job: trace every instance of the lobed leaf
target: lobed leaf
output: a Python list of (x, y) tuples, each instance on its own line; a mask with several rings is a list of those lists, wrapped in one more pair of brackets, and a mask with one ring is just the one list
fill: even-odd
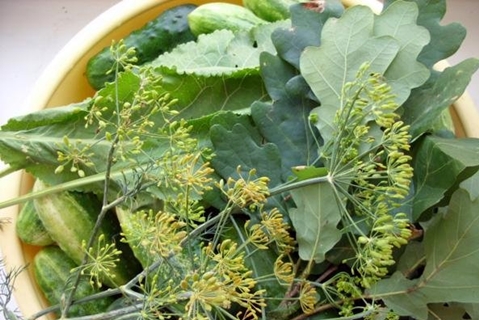
[(265, 176), (270, 178), (270, 186), (274, 186), (280, 183), (281, 171), (281, 160), (279, 152), (276, 146), (272, 143), (260, 144), (252, 138), (255, 134), (250, 132), (246, 127), (240, 124), (234, 124), (230, 130), (218, 124), (214, 124), (210, 130), (210, 135), (215, 155), (211, 162), (212, 166), (219, 175), (226, 179), (229, 177), (237, 177), (237, 167), (241, 165), (241, 173), (243, 177), (247, 177), (250, 170), (255, 168), (258, 177)]
[(430, 130), (442, 113), (456, 101), (465, 91), (470, 81), (472, 76), (479, 69), (479, 59), (470, 58), (454, 66), (447, 68), (442, 72), (437, 75), (435, 80), (432, 84), (415, 89), (404, 105), (403, 121), (411, 126), (410, 130), (413, 140), (418, 138), (422, 134)]
[(291, 168), (294, 166), (311, 164), (317, 158), (318, 152), (317, 138), (318, 133), (312, 130), (308, 116), (316, 103), (306, 98), (301, 90), (296, 91), (291, 89), (288, 85), (291, 79), (295, 79), (297, 72), (293, 67), (278, 57), (265, 53), (261, 56), (262, 68), (262, 73), (265, 84), (270, 96), (274, 100), (271, 102), (264, 102), (258, 101), (252, 104), (251, 109), (251, 115), (262, 136), (269, 142), (274, 143), (278, 148), (281, 155), (283, 169), (282, 177), (284, 182), (291, 174)]
[(479, 302), (479, 279), (476, 274), (479, 267), (479, 235), (477, 231), (479, 227), (479, 198), (472, 202), (466, 190), (458, 189), (452, 197), (446, 214), (438, 214), (425, 226), (424, 245), (426, 260), (426, 266), (420, 278), (413, 280), (406, 279), (401, 272), (394, 273), (390, 278), (379, 281), (370, 291), (373, 296), (382, 297), (383, 301), (400, 315), (413, 316), (420, 320), (428, 320), (428, 303), (442, 303), (455, 302), (473, 304)]
[(340, 1), (336, 0), (328, 0), (324, 5), (324, 10), (320, 13), (316, 11), (306, 9), (302, 3), (290, 6), (291, 18), (291, 27), (287, 28), (278, 28), (272, 33), (271, 38), (277, 51), (279, 56), (297, 69), (299, 68), (300, 55), (307, 46), (319, 46), (321, 43), (321, 31), (324, 25), (329, 18), (338, 18), (343, 14), (344, 8)]
[(425, 210), (441, 202), (451, 188), (476, 172), (479, 168), (479, 140), (471, 138), (457, 139), (451, 139), (428, 136), (422, 141), (414, 158), (413, 165), (415, 171), (415, 175), (414, 179), (416, 188), (416, 193), (413, 204), (413, 218), (415, 222)]
[(447, 0), (438, 0), (434, 1), (426, 0), (386, 0), (384, 3), (385, 10), (391, 5), (401, 1), (406, 2), (415, 3), (418, 7), (419, 11), (419, 15), (417, 20), (417, 24), (424, 27), (429, 31), (431, 40), (422, 50), (418, 57), (418, 61), (422, 63), (429, 68), (432, 68), (436, 63), (449, 57), (458, 50), (466, 35), (466, 30), (460, 23), (453, 23), (446, 25), (441, 25), (441, 21), (446, 13), (447, 5)]
[(396, 102), (400, 105), (408, 98), (412, 89), (421, 86), (429, 77), (429, 69), (421, 63), (417, 61), (419, 55), (424, 47), (429, 43), (430, 37), (427, 29), (416, 24), (417, 19), (419, 12), (417, 5), (411, 2), (396, 1), (385, 9), (380, 15), (375, 18), (374, 25), (374, 34), (377, 36), (392, 36), (399, 44), (400, 48), (394, 59), (388, 67), (384, 75), (397, 96)]
[(290, 218), (296, 233), (296, 238), (298, 245), (299, 255), (302, 260), (309, 261), (313, 260), (317, 263), (324, 262), (326, 253), (341, 239), (341, 231), (336, 227), (341, 219), (339, 207), (336, 201), (335, 193), (332, 187), (329, 183), (319, 183), (295, 189), (290, 192), (297, 207), (289, 209)]
[(354, 80), (361, 65), (365, 62), (371, 62), (371, 72), (384, 73), (397, 54), (400, 48), (396, 40), (389, 36), (377, 37), (373, 34), (374, 20), (374, 14), (368, 7), (354, 6), (345, 11), (342, 17), (338, 19), (332, 18), (327, 21), (322, 31), (322, 44), (318, 47), (307, 47), (301, 56), (300, 63), (300, 71), (323, 107), (338, 109), (342, 104), (342, 89), (346, 83)]
[(152, 65), (156, 67), (161, 66), (172, 69), (179, 74), (192, 74), (205, 77), (212, 76), (228, 76), (229, 78), (242, 77), (246, 74), (257, 73), (259, 66), (259, 54), (264, 51), (274, 53), (275, 51), (270, 39), (271, 32), (278, 27), (287, 24), (286, 20), (280, 22), (272, 23), (258, 26), (254, 28), (249, 32), (241, 32), (235, 33), (229, 30), (218, 30), (209, 34), (200, 35), (196, 41), (189, 42), (178, 46), (170, 52), (165, 53), (153, 61)]

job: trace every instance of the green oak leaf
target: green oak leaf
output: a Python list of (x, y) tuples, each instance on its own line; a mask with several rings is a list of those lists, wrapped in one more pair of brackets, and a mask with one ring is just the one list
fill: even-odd
[(428, 320), (428, 303), (439, 303), (456, 302), (469, 304), (479, 302), (479, 278), (476, 273), (479, 268), (479, 235), (477, 231), (479, 227), (479, 198), (472, 202), (466, 190), (458, 189), (452, 197), (446, 214), (438, 214), (425, 226), (424, 245), (424, 250), (426, 258), (426, 266), (420, 278), (413, 280), (406, 279), (401, 272), (394, 273), (390, 278), (381, 280), (369, 291), (372, 296), (380, 298), (399, 315), (412, 316), (420, 320)]
[(412, 89), (418, 87), (427, 81), (430, 74), (427, 67), (416, 60), (424, 47), (429, 43), (430, 37), (427, 29), (416, 24), (417, 19), (419, 12), (417, 4), (410, 2), (397, 1), (385, 9), (380, 15), (375, 18), (374, 25), (374, 34), (377, 36), (391, 36), (398, 41), (400, 48), (396, 56), (384, 74), (387, 80), (388, 84), (392, 86), (393, 90), (397, 96), (396, 101), (400, 106), (408, 97)]
[(333, 187), (328, 183), (318, 183), (311, 185), (291, 190), (291, 195), (296, 205), (296, 208), (290, 208), (289, 211), (291, 221), (296, 233), (296, 238), (298, 245), (299, 255), (302, 260), (310, 261), (313, 260), (317, 263), (322, 263), (325, 259), (326, 253), (333, 248), (335, 244), (340, 241), (342, 233), (337, 227), (341, 219), (341, 215)]
[(252, 136), (257, 135), (250, 132), (246, 127), (238, 123), (233, 126), (230, 130), (218, 124), (212, 125), (210, 131), (210, 135), (215, 156), (211, 161), (212, 166), (219, 175), (226, 179), (229, 177), (238, 177), (237, 168), (241, 165), (241, 174), (244, 178), (248, 178), (248, 174), (251, 169), (256, 169), (256, 176), (265, 176), (270, 178), (270, 186), (278, 185), (281, 181), (281, 160), (279, 152), (276, 146), (270, 142), (262, 145), (253, 140)]
[(446, 25), (441, 25), (441, 21), (445, 15), (447, 7), (447, 0), (437, 0), (433, 1), (427, 0), (386, 0), (384, 3), (385, 10), (391, 5), (398, 2), (407, 1), (416, 4), (419, 9), (419, 15), (417, 20), (417, 24), (424, 27), (429, 31), (431, 39), (429, 43), (425, 46), (419, 55), (418, 61), (431, 68), (438, 62), (447, 58), (454, 54), (458, 50), (466, 35), (466, 30), (460, 23), (453, 23)]
[(283, 169), (282, 177), (285, 182), (291, 174), (291, 167), (310, 164), (317, 158), (318, 152), (317, 131), (313, 131), (308, 116), (316, 103), (304, 96), (302, 90), (293, 90), (288, 85), (291, 79), (295, 79), (297, 72), (292, 66), (276, 56), (264, 52), (261, 56), (262, 74), (266, 88), (273, 102), (265, 102), (257, 101), (251, 105), (251, 115), (258, 129), (266, 141), (274, 143), (278, 148), (281, 154)]
[(429, 85), (423, 86), (412, 91), (412, 94), (403, 106), (404, 110), (403, 121), (411, 126), (410, 130), (413, 140), (417, 139), (420, 135), (430, 130), (444, 111), (458, 99), (463, 94), (471, 80), (472, 75), (476, 72), (479, 67), (479, 59), (470, 58), (454, 66), (447, 68), (442, 72), (438, 74), (434, 83)]
[(322, 107), (338, 109), (342, 106), (342, 90), (345, 84), (354, 80), (360, 67), (367, 61), (371, 64), (371, 72), (377, 72), (383, 74), (396, 56), (400, 49), (400, 43), (391, 36), (384, 36), (378, 37), (374, 35), (374, 14), (367, 6), (354, 6), (347, 9), (340, 19), (330, 18), (323, 28), (321, 38), (322, 44), (318, 47), (307, 47), (303, 52), (300, 59), (300, 69), (303, 76), (320, 102)]
[(413, 161), (413, 165), (415, 172), (414, 178), (416, 190), (413, 206), (413, 217), (414, 221), (418, 219), (425, 210), (428, 209), (442, 201), (452, 187), (456, 185), (476, 172), (479, 168), (479, 139), (470, 138), (454, 139), (426, 136), (419, 146)]
[(287, 28), (278, 28), (272, 33), (271, 38), (280, 57), (292, 65), (299, 69), (300, 56), (303, 50), (308, 46), (319, 46), (321, 43), (321, 30), (328, 19), (332, 17), (338, 18), (343, 14), (344, 8), (340, 1), (334, 0), (326, 1), (324, 10), (320, 13), (316, 11), (306, 9), (302, 3), (290, 6), (291, 18), (291, 27)]

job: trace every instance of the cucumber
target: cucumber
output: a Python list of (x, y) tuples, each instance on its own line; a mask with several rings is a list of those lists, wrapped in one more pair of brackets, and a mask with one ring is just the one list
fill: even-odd
[[(34, 201), (35, 208), (45, 228), (52, 238), (65, 253), (78, 265), (82, 262), (85, 252), (82, 246), (82, 242), (88, 242), (93, 229), (102, 206), (98, 198), (92, 194), (67, 191), (56, 193), (37, 198)], [(106, 277), (102, 280), (111, 287), (115, 287), (126, 283), (140, 271), (141, 267), (138, 262), (134, 259), (129, 247), (119, 241), (120, 235), (119, 225), (114, 213), (105, 219), (101, 225), (98, 235), (103, 234), (107, 242), (113, 242), (122, 253), (121, 260), (110, 271), (114, 278)], [(41, 181), (37, 179), (34, 185), (33, 191), (40, 191), (46, 188), (46, 185)]]
[[(57, 246), (45, 246), (35, 256), (33, 260), (33, 271), (37, 284), (47, 300), (52, 305), (56, 305), (60, 303), (62, 295), (69, 284), (72, 275), (71, 270), (78, 265), (72, 260)], [(114, 300), (111, 296), (80, 304), (73, 304), (69, 310), (68, 316), (72, 317), (79, 316), (85, 316), (105, 312)], [(90, 286), (88, 278), (82, 278), (76, 290), (74, 298), (79, 299), (99, 292), (100, 290)]]
[(150, 249), (149, 245), (144, 245), (149, 241), (144, 239), (144, 231), (138, 229), (138, 224), (141, 224), (143, 229), (155, 230), (156, 226), (154, 221), (155, 214), (151, 211), (140, 210), (132, 213), (129, 209), (117, 207), (116, 212), (121, 227), (125, 242), (129, 244), (135, 256), (145, 269), (156, 261), (165, 260), (164, 264), (158, 268), (157, 272), (160, 276), (160, 281), (166, 281), (175, 278), (180, 280), (183, 279), (186, 273), (191, 267), (191, 262), (187, 255), (182, 252), (170, 258), (166, 261), (160, 253)]
[[(140, 65), (151, 61), (159, 55), (172, 49), (179, 44), (194, 40), (196, 37), (191, 33), (187, 19), (187, 15), (197, 7), (195, 4), (186, 4), (174, 7), (163, 12), (155, 19), (149, 22), (140, 29), (134, 31), (123, 39), (126, 47), (135, 47), (137, 60), (136, 64)], [(86, 77), (91, 86), (96, 90), (103, 88), (105, 83), (114, 81), (115, 73), (106, 74), (115, 65), (115, 60), (108, 46), (90, 59), (87, 64), (86, 73)]]
[(258, 17), (245, 7), (229, 3), (217, 2), (211, 2), (199, 6), (188, 15), (188, 20), (191, 31), (197, 36), (201, 34), (206, 34), (211, 33), (216, 30), (227, 29), (235, 32), (244, 30), (248, 30), (257, 25), (267, 23), (266, 21)]
[(36, 211), (34, 205), (34, 201), (27, 201), (22, 207), (19, 213), (18, 217), (16, 221), (16, 234), (24, 243), (37, 246), (46, 246), (55, 243), (45, 228)]
[(290, 6), (301, 1), (297, 0), (243, 0), (243, 5), (250, 10), (257, 16), (267, 21), (272, 22), (276, 21), (283, 20), (290, 18)]

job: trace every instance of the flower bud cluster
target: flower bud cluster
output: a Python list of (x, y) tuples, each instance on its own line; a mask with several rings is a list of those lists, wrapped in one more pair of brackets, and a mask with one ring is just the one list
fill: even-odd
[(267, 249), (269, 244), (275, 244), (277, 251), (281, 254), (287, 254), (293, 251), (295, 247), (295, 240), (291, 237), (290, 230), (290, 226), (285, 221), (282, 215), (277, 208), (273, 208), (270, 212), (261, 212), (261, 222), (250, 226), (252, 220), (248, 220), (245, 224), (244, 228), (249, 240), (260, 249)]
[[(322, 152), (331, 177), (331, 182), (342, 192), (349, 203), (342, 211), (345, 228), (357, 230), (360, 235), (352, 245), (356, 252), (355, 262), (352, 271), (359, 273), (362, 287), (368, 288), (373, 282), (387, 275), (390, 266), (394, 264), (393, 249), (406, 244), (411, 234), (407, 217), (404, 213), (391, 214), (392, 209), (400, 208), (400, 202), (408, 195), (414, 169), (410, 165), (411, 158), (407, 153), (410, 149), (410, 140), (409, 127), (402, 122), (396, 111), (399, 107), (391, 87), (381, 75), (370, 71), (370, 63), (364, 63), (360, 68), (355, 79), (344, 86), (341, 99), (342, 103), (334, 119), (336, 133), (330, 143), (326, 145)], [(365, 227), (358, 227), (354, 215), (359, 216)], [(347, 188), (338, 183), (348, 184)]]
[(189, 318), (194, 318), (193, 315), (207, 315), (213, 308), (226, 309), (230, 309), (233, 304), (237, 304), (245, 309), (245, 313), (244, 318), (253, 319), (258, 319), (258, 315), (266, 304), (262, 296), (265, 290), (254, 290), (256, 283), (252, 276), (252, 272), (244, 264), (244, 251), (238, 249), (238, 245), (233, 241), (226, 239), (215, 248), (211, 245), (206, 246), (203, 250), (204, 257), (208, 258), (205, 263), (203, 272), (194, 271), (181, 282), (181, 289), (188, 293), (188, 301), (185, 308)]
[(245, 179), (242, 175), (240, 166), (238, 166), (237, 171), (239, 178), (236, 179), (229, 177), (226, 183), (222, 180), (218, 183), (218, 186), (230, 201), (241, 208), (248, 208), (253, 210), (261, 206), (266, 202), (269, 195), (269, 187), (268, 189), (269, 177), (264, 177), (254, 178), (256, 174), (256, 169), (251, 169), (248, 173), (248, 177)]

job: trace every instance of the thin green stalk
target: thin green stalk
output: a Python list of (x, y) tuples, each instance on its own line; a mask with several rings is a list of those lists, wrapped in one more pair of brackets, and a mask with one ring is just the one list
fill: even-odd
[(19, 170), (20, 169), (16, 169), (10, 166), (7, 166), (7, 167), (0, 171), (0, 179), (9, 175), (10, 174), (15, 172)]
[(281, 185), (278, 186), (270, 190), (270, 197), (273, 196), (281, 194), (288, 191), (307, 186), (325, 182), (328, 182), (330, 177), (329, 175), (325, 175), (327, 176), (316, 177), (308, 179), (302, 180), (295, 180), (291, 182)]

